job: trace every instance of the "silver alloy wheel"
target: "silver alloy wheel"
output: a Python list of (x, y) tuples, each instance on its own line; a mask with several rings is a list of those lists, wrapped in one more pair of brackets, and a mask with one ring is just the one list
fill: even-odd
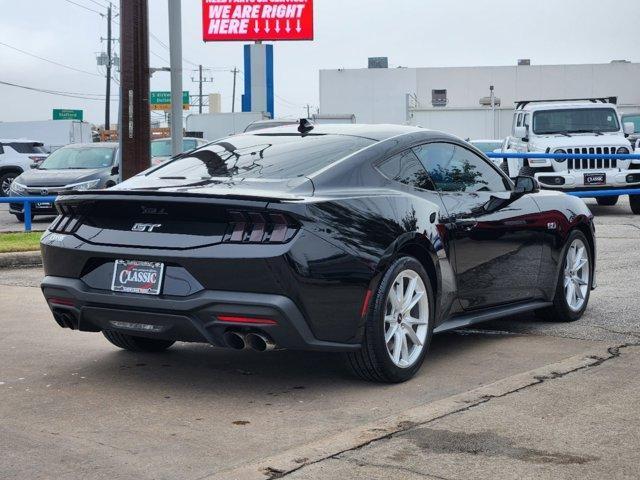
[(2, 183), (0, 187), (4, 196), (10, 196), (10, 188), (13, 181), (15, 180), (16, 176), (5, 176), (2, 181)]
[(567, 251), (564, 275), (564, 288), (565, 296), (568, 306), (572, 311), (577, 312), (583, 308), (587, 295), (590, 284), (590, 268), (587, 247), (581, 239), (577, 238), (572, 243)]
[(412, 270), (403, 270), (395, 279), (387, 296), (384, 313), (384, 329), (386, 349), (393, 363), (400, 368), (408, 368), (414, 365), (423, 351), (429, 329), (429, 301), (425, 285), (418, 273)]

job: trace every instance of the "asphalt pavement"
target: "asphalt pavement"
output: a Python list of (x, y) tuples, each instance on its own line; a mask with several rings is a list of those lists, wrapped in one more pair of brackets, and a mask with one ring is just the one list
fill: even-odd
[(356, 380), (345, 373), (338, 355), (281, 351), (264, 354), (220, 350), (204, 345), (179, 344), (163, 355), (136, 354), (117, 350), (98, 334), (63, 331), (54, 322), (39, 291), (40, 269), (0, 270), (0, 399), (0, 479), (96, 479), (387, 478), (481, 479), (508, 478), (640, 478), (640, 417), (635, 400), (640, 399), (640, 323), (637, 306), (640, 220), (632, 215), (626, 202), (616, 207), (598, 207), (588, 202), (598, 219), (598, 289), (592, 293), (590, 307), (582, 321), (568, 325), (543, 322), (531, 316), (508, 319), (435, 337), (425, 365), (414, 380), (401, 385), (377, 385)]

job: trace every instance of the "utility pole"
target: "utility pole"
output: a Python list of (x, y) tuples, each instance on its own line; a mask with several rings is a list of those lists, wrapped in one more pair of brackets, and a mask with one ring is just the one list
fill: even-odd
[(112, 52), (112, 6), (109, 2), (107, 17), (107, 53), (106, 78), (106, 92), (105, 115), (105, 122), (104, 127), (105, 131), (110, 130), (110, 107), (111, 85)]
[(192, 82), (197, 82), (199, 85), (199, 96), (198, 94), (199, 101), (198, 106), (199, 104), (199, 113), (202, 114), (203, 110), (204, 103), (203, 101), (204, 97), (203, 92), (203, 83), (211, 83), (214, 81), (213, 77), (203, 77), (203, 73), (209, 69), (204, 69), (202, 65), (199, 65), (198, 71), (198, 79), (191, 77)]
[(183, 99), (182, 76), (182, 44), (181, 21), (181, 0), (168, 0), (169, 32), (170, 61), (171, 77), (171, 125), (172, 155), (177, 155), (183, 152)]
[(120, 102), (121, 119), (119, 136), (122, 165), (121, 175), (125, 180), (148, 168), (150, 164), (150, 116), (149, 93), (150, 88), (148, 10), (148, 0), (120, 0), (120, 11), (121, 21), (120, 25), (121, 71)]
[(233, 85), (232, 106), (232, 113), (235, 113), (235, 109), (236, 91), (236, 86), (237, 74), (240, 72), (236, 66), (232, 71), (233, 75)]

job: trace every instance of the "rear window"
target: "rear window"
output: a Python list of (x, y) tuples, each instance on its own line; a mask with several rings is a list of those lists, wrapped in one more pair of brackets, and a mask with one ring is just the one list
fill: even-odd
[(35, 143), (14, 142), (6, 144), (12, 148), (17, 152), (23, 154), (42, 154), (46, 153), (44, 149), (41, 144)]
[(183, 157), (164, 164), (147, 174), (152, 177), (207, 179), (218, 177), (280, 179), (302, 177), (318, 171), (334, 162), (376, 142), (372, 140), (358, 137), (334, 135), (308, 135), (303, 137), (299, 135), (263, 135), (256, 134), (235, 136), (216, 142)]

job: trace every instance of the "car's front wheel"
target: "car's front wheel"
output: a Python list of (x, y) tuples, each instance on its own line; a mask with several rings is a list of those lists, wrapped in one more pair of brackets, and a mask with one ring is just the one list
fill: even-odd
[(144, 352), (155, 353), (164, 351), (171, 347), (176, 342), (168, 340), (163, 340), (140, 337), (109, 330), (104, 330), (103, 334), (108, 341), (119, 348), (135, 352)]
[(18, 173), (11, 172), (0, 175), (0, 196), (9, 197), (11, 194), (10, 188), (12, 183), (19, 175)]
[(640, 195), (630, 195), (629, 197), (631, 210), (635, 215), (639, 215), (640, 213)]
[(599, 206), (613, 206), (617, 204), (620, 197), (616, 196), (607, 196), (605, 197), (597, 197), (596, 200)]
[(538, 312), (542, 318), (550, 321), (571, 322), (578, 320), (582, 317), (588, 305), (592, 283), (592, 268), (593, 262), (591, 249), (585, 235), (580, 230), (575, 230), (569, 236), (556, 290), (553, 306)]
[(422, 264), (414, 258), (406, 256), (397, 260), (389, 267), (371, 301), (367, 315), (361, 351), (347, 354), (348, 365), (355, 374), (369, 381), (396, 383), (406, 381), (413, 377), (420, 368), (428, 350), (433, 330), (433, 292), (430, 280)]

